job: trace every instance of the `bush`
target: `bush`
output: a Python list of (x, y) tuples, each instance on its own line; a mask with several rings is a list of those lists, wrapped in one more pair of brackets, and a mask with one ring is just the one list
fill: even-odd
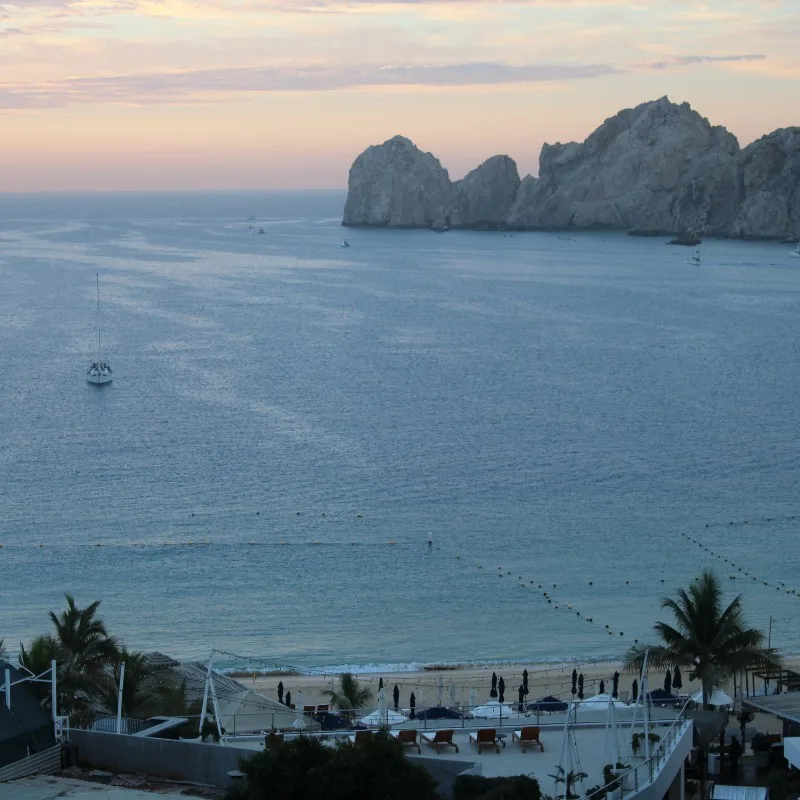
[(384, 734), (378, 733), (357, 745), (347, 741), (339, 742), (333, 747), (326, 746), (317, 738), (301, 736), (292, 741), (273, 740), (266, 750), (240, 762), (241, 769), (247, 776), (247, 787), (229, 790), (226, 800), (373, 800), (437, 800), (436, 783), (425, 769), (414, 764), (405, 757), (402, 744)]
[(538, 782), (535, 778), (524, 775), (505, 777), (486, 778), (480, 776), (466, 775), (457, 777), (453, 785), (453, 800), (541, 800), (542, 796)]
[(590, 787), (585, 793), (585, 797), (589, 800), (603, 800), (606, 796), (606, 790), (604, 786), (595, 785), (597, 786)]

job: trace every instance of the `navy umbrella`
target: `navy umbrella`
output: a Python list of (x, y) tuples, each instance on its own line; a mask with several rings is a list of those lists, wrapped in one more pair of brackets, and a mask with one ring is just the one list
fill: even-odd
[(492, 672), (490, 698), (497, 698), (498, 695), (497, 690), (497, 680), (498, 682), (497, 676), (495, 672)]
[(672, 685), (672, 675), (670, 669), (668, 668), (665, 675), (664, 682), (664, 692), (671, 695)]
[(618, 697), (618, 688), (620, 675), (616, 670), (613, 676), (613, 681), (612, 698), (617, 699)]
[(285, 705), (290, 707), (291, 709), (291, 692), (287, 690), (285, 698)]
[(379, 680), (379, 688), (378, 686), (379, 692), (382, 688), (383, 690), (384, 683), (383, 685), (383, 680), (382, 676)]
[(526, 697), (529, 693), (528, 679), (529, 677), (527, 669), (524, 669), (522, 676), (522, 685), (524, 694)]
[(410, 707), (410, 719), (415, 719), (415, 707), (416, 701), (415, 694), (412, 692), (410, 695), (409, 705)]
[(576, 669), (573, 669), (572, 676), (571, 675), (572, 680), (571, 693), (574, 696), (577, 692), (577, 684), (578, 674)]
[(583, 701), (584, 698), (584, 678), (581, 672), (578, 678), (578, 698)]
[(634, 679), (632, 685), (632, 689), (631, 693), (633, 702), (636, 702), (638, 697), (638, 680)]
[(284, 687), (282, 681), (280, 681), (277, 687), (277, 691), (278, 697), (280, 703), (283, 703), (284, 689)]
[(504, 702), (504, 698), (505, 684), (504, 680), (501, 675), (498, 684), (499, 700), (501, 703)]
[(568, 710), (568, 704), (552, 696), (546, 696), (536, 701), (527, 704), (527, 710), (541, 712), (562, 712)]
[(452, 719), (463, 719), (461, 712), (442, 706), (435, 706), (420, 711), (418, 715), (416, 715), (416, 719), (421, 720)]
[(394, 709), (397, 713), (399, 710), (399, 698), (400, 694), (399, 692), (399, 688), (396, 683), (393, 690), (393, 695)]
[(604, 680), (600, 679), (599, 690), (599, 694), (604, 694), (605, 692), (605, 684)]
[(520, 685), (518, 688), (518, 710), (521, 714), (524, 710), (524, 705), (523, 707), (525, 693), (524, 686)]
[(680, 668), (679, 666), (676, 666), (674, 672), (672, 683), (673, 689), (682, 689), (682, 678)]

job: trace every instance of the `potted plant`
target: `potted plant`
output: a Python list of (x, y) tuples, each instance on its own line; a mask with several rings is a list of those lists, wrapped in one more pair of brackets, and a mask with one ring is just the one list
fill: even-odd
[(623, 788), (627, 790), (633, 790), (634, 777), (631, 769), (631, 765), (618, 760), (615, 765), (615, 771), (620, 777)]
[[(573, 785), (587, 777), (587, 773), (576, 771), (565, 772), (563, 766), (556, 765), (557, 774), (550, 775), (556, 784), (565, 783), (565, 792), (567, 800), (579, 800), (579, 795), (574, 793)], [(615, 800), (619, 800), (617, 797)]]
[(586, 800), (604, 800), (606, 797), (606, 792), (605, 787), (597, 785), (590, 788), (586, 791), (585, 796)]
[(643, 734), (634, 733), (631, 738), (631, 751), (634, 757), (638, 757), (641, 747)]
[(651, 746), (655, 746), (659, 742), (661, 738), (659, 734), (652, 732), (648, 733), (648, 740)]
[(611, 763), (604, 766), (603, 775), (604, 780), (606, 792), (609, 800), (621, 800), (622, 785), (618, 774), (614, 772)]

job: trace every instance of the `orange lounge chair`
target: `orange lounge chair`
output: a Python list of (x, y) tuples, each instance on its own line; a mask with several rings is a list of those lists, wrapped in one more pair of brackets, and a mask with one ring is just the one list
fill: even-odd
[(423, 741), (436, 749), (437, 753), (439, 753), (442, 747), (454, 747), (456, 752), (459, 752), (459, 748), (453, 741), (454, 730), (450, 729), (448, 730), (437, 730), (432, 738), (425, 734), (421, 734), (421, 739)]
[(499, 754), (500, 751), (498, 742), (496, 729), (480, 729), (471, 733), (469, 737), (471, 743), (477, 744), (479, 755), (482, 751), (482, 748), (489, 747), (494, 747)]
[(402, 729), (395, 732), (396, 739), (402, 743), (404, 747), (416, 747), (419, 753), (421, 753), (421, 749), (417, 737), (418, 730), (414, 729)]
[(536, 726), (523, 727), (520, 731), (514, 731), (512, 734), (512, 741), (517, 741), (521, 744), (522, 752), (526, 751), (526, 746), (537, 747), (542, 751), (544, 749), (539, 737), (540, 733), (540, 728)]

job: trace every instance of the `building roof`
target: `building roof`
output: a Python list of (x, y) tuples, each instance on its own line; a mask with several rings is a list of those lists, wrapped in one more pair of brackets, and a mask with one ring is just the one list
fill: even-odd
[(60, 800), (64, 798), (71, 800), (186, 800), (186, 795), (176, 789), (175, 793), (156, 792), (73, 779), (51, 776), (37, 776), (21, 779), (4, 784), (4, 796), (11, 800)]
[(754, 709), (776, 716), (781, 719), (800, 724), (800, 692), (789, 692), (785, 694), (742, 698), (743, 704)]
[(0, 682), (5, 683), (5, 670), (9, 670), (11, 682), (11, 708), (6, 707), (5, 692), (0, 692), (0, 767), (25, 757), (30, 753), (40, 752), (55, 744), (54, 725), (49, 716), (43, 711), (30, 684), (24, 681), (25, 675), (8, 662), (0, 661)]

